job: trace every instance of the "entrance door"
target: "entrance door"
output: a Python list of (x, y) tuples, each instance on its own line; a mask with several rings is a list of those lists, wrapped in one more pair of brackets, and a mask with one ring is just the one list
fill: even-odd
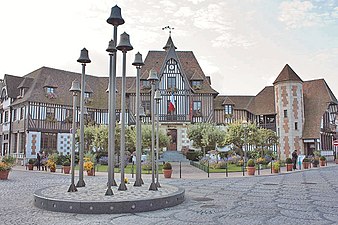
[(171, 151), (177, 151), (177, 130), (175, 129), (168, 129), (168, 133), (166, 134), (170, 137), (170, 141), (168, 146), (168, 150)]

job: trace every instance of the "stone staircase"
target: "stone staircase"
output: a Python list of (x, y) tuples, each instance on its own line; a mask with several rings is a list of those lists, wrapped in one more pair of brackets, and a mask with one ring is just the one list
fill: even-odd
[(175, 151), (164, 151), (160, 159), (159, 160), (159, 161), (164, 162), (189, 162), (188, 158), (187, 160), (186, 158), (181, 152)]

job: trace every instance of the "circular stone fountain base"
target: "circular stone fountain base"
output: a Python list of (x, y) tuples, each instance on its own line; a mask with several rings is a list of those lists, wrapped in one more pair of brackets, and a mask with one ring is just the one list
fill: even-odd
[(39, 208), (51, 211), (71, 213), (90, 214), (106, 214), (129, 213), (150, 211), (157, 210), (178, 205), (184, 201), (185, 190), (171, 185), (164, 185), (156, 191), (148, 191), (149, 187), (145, 185), (141, 187), (135, 187), (131, 184), (127, 184), (127, 191), (118, 191), (116, 187), (112, 187), (114, 195), (108, 196), (105, 195), (107, 188), (105, 185), (99, 184), (87, 184), (86, 187), (77, 188), (78, 192), (67, 192), (69, 186), (64, 185), (45, 188), (35, 191), (34, 196), (34, 205)]

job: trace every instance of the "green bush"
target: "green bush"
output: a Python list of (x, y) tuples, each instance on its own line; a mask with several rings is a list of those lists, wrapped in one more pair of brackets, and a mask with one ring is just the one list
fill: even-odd
[(291, 158), (287, 157), (289, 158), (286, 158), (285, 163), (288, 164), (292, 164), (293, 163)]
[(275, 170), (279, 170), (280, 168), (280, 163), (278, 162), (274, 162), (273, 165), (273, 169)]
[(249, 159), (247, 163), (247, 166), (250, 167), (254, 167), (255, 165), (255, 163), (253, 159)]
[(172, 169), (172, 165), (168, 162), (167, 162), (163, 165), (163, 169), (170, 170)]
[(188, 160), (197, 161), (200, 159), (200, 152), (196, 151), (189, 151), (186, 153), (186, 157)]
[(326, 159), (326, 157), (324, 156), (320, 156), (320, 161), (325, 161)]
[(306, 158), (303, 159), (303, 162), (310, 162), (310, 159), (306, 157)]
[(10, 156), (4, 156), (6, 157), (2, 158), (2, 162), (6, 163), (8, 165), (13, 166), (15, 164), (15, 160), (16, 160), (14, 157)]
[(142, 169), (148, 171), (152, 170), (152, 166), (151, 162), (146, 162), (142, 164)]
[(30, 160), (29, 158), (28, 164), (33, 164), (34, 165), (37, 160), (32, 158)]

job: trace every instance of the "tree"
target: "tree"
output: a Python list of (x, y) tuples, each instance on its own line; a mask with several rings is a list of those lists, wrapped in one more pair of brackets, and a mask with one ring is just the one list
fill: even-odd
[(219, 128), (213, 124), (207, 123), (195, 123), (197, 124), (190, 125), (188, 128), (188, 138), (193, 141), (193, 146), (196, 147), (203, 149), (205, 155), (205, 150), (212, 150), (216, 149), (216, 146), (223, 146), (224, 141), (225, 137), (224, 131), (223, 131)]
[(260, 156), (263, 157), (269, 149), (272, 146), (278, 144), (278, 138), (275, 132), (269, 129), (261, 128), (260, 127), (257, 131), (257, 137), (255, 143), (255, 144), (257, 148), (260, 152)]
[[(151, 137), (151, 126), (149, 125), (143, 125), (142, 128), (142, 149), (147, 148), (151, 149), (151, 142), (152, 144)], [(162, 128), (161, 130), (160, 128), (159, 133), (159, 147), (162, 148), (168, 146), (169, 142), (169, 138)], [(156, 130), (155, 132), (155, 139), (156, 137)], [(136, 132), (135, 135), (136, 137)]]

